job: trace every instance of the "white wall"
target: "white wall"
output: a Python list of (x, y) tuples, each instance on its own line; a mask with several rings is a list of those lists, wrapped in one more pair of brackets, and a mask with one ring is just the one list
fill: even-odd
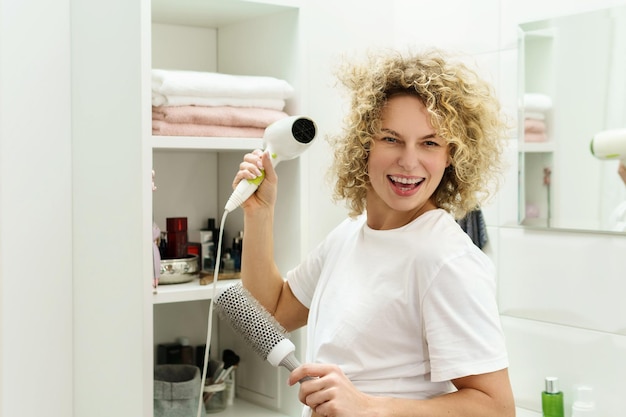
[(51, 2), (47, 0), (0, 0), (0, 416), (7, 417), (41, 414), (53, 409), (53, 416), (72, 416), (72, 235), (70, 89), (70, 55), (69, 0)]

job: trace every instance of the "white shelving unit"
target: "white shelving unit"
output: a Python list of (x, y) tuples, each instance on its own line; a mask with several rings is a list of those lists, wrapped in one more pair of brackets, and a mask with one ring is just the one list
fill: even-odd
[[(72, 389), (62, 397), (76, 415), (116, 415), (153, 417), (153, 375), (155, 343), (186, 335), (193, 346), (204, 341), (209, 306), (207, 288), (190, 289), (174, 296), (174, 286), (153, 295), (152, 219), (161, 226), (165, 216), (187, 215), (190, 230), (206, 225), (207, 218), (221, 219), (222, 208), (232, 191), (231, 182), (245, 151), (259, 146), (261, 139), (151, 137), (151, 68), (204, 70), (245, 75), (265, 75), (287, 80), (297, 93), (287, 102), (286, 113), (312, 116), (320, 128), (320, 141), (298, 160), (282, 162), (277, 168), (280, 181), (276, 212), (274, 251), (278, 269), (285, 274), (345, 213), (331, 203), (322, 170), (331, 157), (321, 137), (335, 130), (344, 108), (330, 78), (337, 57), (354, 48), (363, 49), (384, 40), (393, 41), (393, 31), (371, 31), (372, 26), (394, 17), (394, 8), (356, 8), (332, 1), (274, 0), (169, 0), (109, 1), (83, 0), (71, 3), (71, 20), (59, 8), (63, 24), (51, 32), (71, 55), (71, 79), (66, 70), (53, 71), (62, 85), (71, 83), (70, 94), (59, 95), (58, 109), (71, 109), (71, 142), (62, 141), (68, 148), (56, 146), (47, 159), (65, 155), (62, 177), (71, 182), (71, 195), (57, 197), (71, 199), (71, 210), (51, 207), (54, 217), (65, 216), (66, 222), (51, 222), (65, 240), (53, 243), (63, 253), (63, 242), (71, 238), (71, 267), (70, 294), (55, 294), (52, 300), (73, 307), (66, 333), (55, 335), (55, 340), (66, 341), (55, 349), (63, 353), (61, 363), (71, 363)], [(246, 360), (237, 371), (238, 399), (252, 403), (274, 415), (300, 415), (297, 388), (286, 386), (287, 372), (272, 367), (247, 350), (217, 322), (216, 348), (230, 346)], [(228, 235), (242, 230), (241, 210), (229, 214), (225, 228)], [(302, 360), (303, 331), (290, 334)], [(151, 169), (155, 167), (157, 191), (151, 191)], [(69, 113), (54, 122), (70, 124)], [(71, 231), (65, 227), (71, 215)]]
[[(268, 0), (208, 0), (201, 2), (190, 0), (151, 0), (152, 30), (152, 68), (218, 72), (231, 74), (272, 76), (289, 82), (296, 92), (294, 98), (287, 101), (285, 112), (296, 115), (302, 98), (300, 66), (299, 2)], [(219, 280), (216, 285), (202, 285), (195, 279), (189, 283), (159, 285), (150, 298), (153, 312), (152, 350), (157, 344), (175, 341), (175, 337), (186, 336), (193, 345), (205, 344), (208, 319), (213, 321), (213, 332), (211, 336), (211, 358), (220, 359), (222, 349), (231, 348), (242, 358), (236, 379), (237, 384), (235, 404), (219, 414), (223, 416), (281, 417), (300, 413), (296, 393), (285, 395), (286, 385), (280, 371), (263, 361), (226, 326), (215, 317), (208, 318), (210, 301), (214, 294), (233, 284), (237, 280)], [(221, 224), (223, 208), (232, 190), (231, 183), (244, 153), (264, 146), (262, 138), (150, 136), (144, 138), (155, 175), (156, 191), (152, 193), (152, 213), (147, 213), (164, 232), (166, 217), (188, 217), (189, 240), (193, 241), (194, 231), (207, 227), (207, 219), (214, 218), (217, 228)], [(277, 167), (285, 178), (282, 182), (278, 205), (285, 208), (276, 234), (291, 240), (277, 243), (289, 249), (278, 254), (277, 263), (284, 268), (297, 262), (300, 240), (295, 225), (300, 223), (300, 200), (298, 196), (299, 161), (290, 161)], [(243, 229), (242, 214), (236, 211), (228, 214), (224, 228), (222, 254), (239, 230)]]

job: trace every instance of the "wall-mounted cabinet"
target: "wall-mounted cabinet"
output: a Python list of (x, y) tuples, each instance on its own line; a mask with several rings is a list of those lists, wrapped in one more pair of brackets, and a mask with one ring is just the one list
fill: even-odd
[[(285, 113), (298, 114), (303, 99), (301, 54), (303, 49), (300, 39), (298, 2), (217, 0), (201, 2), (186, 0), (152, 0), (151, 59), (153, 69), (206, 71), (237, 75), (268, 76), (287, 81), (296, 93), (286, 101)], [(156, 190), (152, 194), (152, 203), (146, 214), (164, 231), (167, 217), (187, 217), (189, 234), (206, 227), (209, 218), (215, 219), (218, 228), (222, 220), (223, 208), (232, 191), (231, 183), (245, 152), (263, 147), (263, 138), (175, 136), (148, 135), (144, 140), (155, 175)], [(146, 350), (154, 351), (157, 344), (171, 342), (178, 337), (187, 337), (192, 345), (205, 344), (208, 319), (213, 320), (213, 333), (211, 337), (211, 358), (219, 359), (224, 348), (232, 349), (242, 358), (236, 376), (238, 400), (225, 414), (256, 416), (295, 415), (300, 412), (296, 394), (285, 395), (286, 386), (279, 370), (264, 362), (217, 318), (208, 316), (211, 297), (214, 293), (213, 285), (200, 285), (197, 279), (184, 284), (160, 285), (152, 296), (153, 320), (151, 344)], [(300, 238), (296, 225), (300, 223), (299, 174), (299, 160), (282, 163), (277, 167), (281, 180), (276, 228), (277, 244), (290, 249), (277, 252), (277, 263), (283, 271), (298, 261)], [(224, 228), (223, 253), (236, 234), (243, 229), (241, 209), (228, 214)], [(219, 280), (218, 288), (234, 284), (232, 280)], [(147, 387), (153, 383), (145, 380)]]
[(554, 153), (555, 149), (552, 100), (554, 93), (554, 54), (555, 30), (538, 27), (524, 29), (520, 34), (520, 87), (519, 96), (521, 100), (520, 110), (519, 139), (519, 220), (521, 224), (536, 226), (550, 226), (553, 208), (551, 199), (552, 177), (555, 162)]

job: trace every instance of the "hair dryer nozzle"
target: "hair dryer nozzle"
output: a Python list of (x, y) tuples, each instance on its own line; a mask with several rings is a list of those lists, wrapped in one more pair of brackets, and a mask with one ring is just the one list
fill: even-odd
[(315, 138), (316, 134), (316, 128), (315, 124), (311, 119), (303, 117), (299, 117), (294, 122), (292, 126), (292, 134), (295, 139), (299, 142), (304, 144), (308, 144)]

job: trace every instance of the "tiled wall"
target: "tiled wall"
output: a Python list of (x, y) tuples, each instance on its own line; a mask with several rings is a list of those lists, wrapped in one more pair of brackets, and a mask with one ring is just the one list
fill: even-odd
[[(488, 252), (497, 264), (499, 273), (499, 301), (510, 354), (510, 372), (518, 408), (540, 412), (544, 376), (559, 376), (565, 397), (566, 416), (570, 416), (576, 384), (593, 385), (599, 417), (620, 417), (626, 415), (626, 291), (626, 236), (595, 233), (527, 230), (514, 226), (517, 216), (517, 147), (513, 131), (508, 153), (510, 165), (505, 184), (495, 200), (484, 208), (490, 240)], [(428, 3), (398, 0), (396, 4), (398, 44), (434, 45), (470, 53), (495, 84), (508, 114), (515, 118), (517, 105), (517, 27), (519, 23), (592, 10), (625, 3), (626, 1), (572, 0), (477, 0), (470, 2), (463, 0), (449, 0)]]

